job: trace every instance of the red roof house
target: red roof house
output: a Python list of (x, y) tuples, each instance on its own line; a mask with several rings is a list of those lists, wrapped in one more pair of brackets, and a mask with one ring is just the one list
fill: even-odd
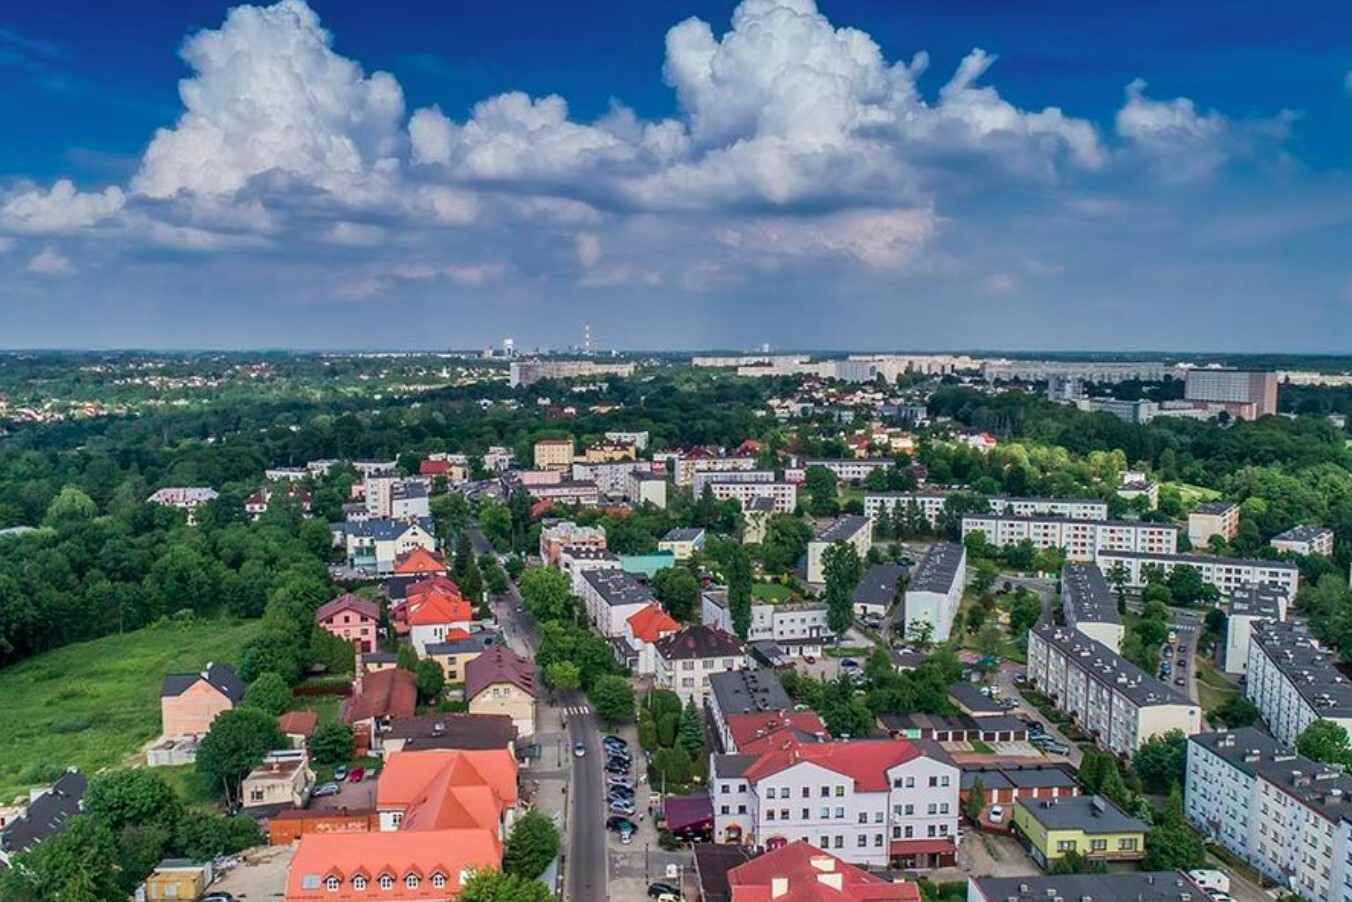
[(849, 863), (806, 842), (795, 842), (769, 852), (730, 870), (727, 875), (731, 891), (731, 902), (899, 902), (919, 902), (921, 896), (918, 885), (912, 881), (889, 882)]
[(362, 675), (353, 695), (346, 703), (342, 718), (349, 724), (388, 718), (393, 719), (412, 716), (415, 710), (417, 697), (416, 677), (412, 672), (397, 667)]
[(365, 653), (375, 651), (376, 647), (380, 608), (376, 602), (349, 593), (341, 595), (318, 608), (315, 614), (315, 622), (329, 632), (354, 644), (359, 652)]

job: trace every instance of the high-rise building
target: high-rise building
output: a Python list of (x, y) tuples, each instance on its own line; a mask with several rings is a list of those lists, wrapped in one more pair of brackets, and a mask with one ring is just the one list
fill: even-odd
[(1185, 383), (1185, 400), (1225, 405), (1235, 418), (1248, 419), (1277, 413), (1278, 378), (1276, 373), (1268, 372), (1216, 369), (1193, 369), (1188, 371)]

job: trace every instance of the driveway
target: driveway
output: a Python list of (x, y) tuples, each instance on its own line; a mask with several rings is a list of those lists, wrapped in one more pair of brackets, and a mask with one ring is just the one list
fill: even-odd
[(229, 868), (208, 888), (212, 891), (227, 891), (243, 902), (253, 902), (257, 900), (280, 899), (284, 896), (287, 870), (296, 846), (291, 845), (268, 846), (247, 850), (241, 857), (240, 863)]
[(355, 811), (375, 809), (376, 805), (378, 778), (376, 779), (365, 779), (358, 783), (344, 782), (340, 784), (340, 794), (311, 799), (310, 810), (340, 810), (345, 809)]
[(976, 831), (969, 827), (958, 850), (957, 863), (961, 872), (976, 877), (1011, 877), (1040, 875), (1041, 871), (1028, 856), (1018, 841), (1011, 836), (990, 834)]

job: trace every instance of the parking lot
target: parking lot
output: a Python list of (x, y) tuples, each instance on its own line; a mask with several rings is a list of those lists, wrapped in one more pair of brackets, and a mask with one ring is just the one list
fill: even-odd
[(308, 808), (312, 810), (367, 810), (376, 808), (377, 780), (369, 778), (357, 783), (343, 782), (339, 784), (340, 790), (337, 795), (313, 798)]
[(233, 894), (236, 899), (245, 902), (253, 900), (278, 899), (283, 897), (285, 892), (286, 872), (294, 850), (294, 845), (260, 847), (248, 850), (242, 855), (239, 863), (231, 867), (209, 887), (210, 891), (224, 891)]

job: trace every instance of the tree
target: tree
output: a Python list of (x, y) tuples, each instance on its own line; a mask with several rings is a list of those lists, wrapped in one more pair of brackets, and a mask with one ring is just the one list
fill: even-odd
[(530, 810), (515, 820), (508, 835), (503, 860), (503, 873), (529, 879), (538, 878), (558, 855), (560, 846), (560, 835), (552, 819), (537, 810)]
[(1129, 569), (1119, 560), (1113, 564), (1105, 573), (1107, 581), (1114, 591), (1117, 599), (1119, 613), (1126, 613), (1126, 594), (1131, 582)]
[(1228, 618), (1225, 612), (1219, 608), (1213, 608), (1207, 612), (1205, 619), (1205, 631), (1215, 636), (1220, 636), (1225, 634), (1227, 630)]
[(906, 636), (921, 649), (928, 648), (933, 641), (934, 625), (928, 618), (914, 618), (906, 624)]
[(483, 598), (483, 580), (474, 555), (468, 529), (461, 529), (457, 536), (453, 566), (453, 578), (462, 591), (465, 598), (477, 606)]
[[(316, 624), (311, 633), (309, 651), (309, 660), (312, 665), (322, 665), (328, 674), (352, 674), (355, 669), (355, 646), (351, 641), (335, 634)], [(382, 608), (382, 614), (386, 613)]]
[(969, 790), (968, 798), (963, 803), (963, 813), (971, 823), (976, 824), (980, 823), (980, 816), (985, 807), (986, 795), (985, 785), (978, 774), (973, 780)]
[(1186, 605), (1202, 602), (1215, 602), (1219, 597), (1218, 589), (1204, 580), (1200, 570), (1193, 566), (1181, 564), (1174, 567), (1167, 578), (1166, 583), (1175, 602)]
[(566, 619), (570, 608), (570, 584), (567, 575), (552, 567), (543, 567), (526, 570), (520, 579), (519, 590), (525, 604), (533, 617), (538, 621), (561, 620)]
[(678, 741), (681, 747), (691, 756), (692, 760), (698, 758), (705, 746), (705, 737), (703, 720), (699, 710), (691, 697), (682, 711), (679, 722), (678, 735)]
[(400, 668), (416, 674), (417, 667), (419, 662), (417, 651), (412, 645), (405, 644), (399, 646), (396, 656), (396, 666)]
[(535, 879), (513, 874), (505, 874), (496, 870), (488, 869), (474, 871), (465, 884), (459, 898), (460, 902), (553, 902), (553, 895), (547, 886)]
[(119, 885), (121, 867), (114, 835), (109, 828), (91, 816), (77, 816), (68, 820), (60, 832), (12, 859), (9, 868), (0, 873), (0, 898), (17, 902), (46, 902), (50, 900), (69, 900), (73, 902), (120, 902), (128, 897), (128, 891)]
[(1154, 734), (1140, 745), (1133, 757), (1132, 764), (1146, 793), (1165, 793), (1175, 783), (1181, 784), (1185, 777), (1187, 749), (1187, 737), (1181, 730), (1175, 729), (1161, 734)]
[(853, 623), (854, 593), (863, 574), (863, 565), (854, 547), (842, 541), (833, 543), (824, 553), (823, 560), (825, 579), (824, 595), (827, 608), (827, 622), (830, 629), (838, 635), (843, 635)]
[(196, 764), (197, 770), (211, 786), (223, 786), (228, 798), (238, 799), (242, 778), (263, 760), (264, 756), (270, 751), (287, 747), (287, 741), (274, 717), (252, 708), (240, 707), (217, 715), (199, 746)]
[(820, 465), (814, 465), (806, 468), (804, 475), (804, 487), (809, 496), (808, 511), (813, 517), (834, 517), (838, 511), (837, 498), (837, 477), (831, 469)]
[(749, 556), (742, 545), (732, 547), (726, 568), (725, 577), (728, 587), (728, 604), (733, 627), (738, 636), (744, 641), (748, 638), (751, 621), (751, 604), (752, 576)]
[(1346, 766), (1352, 762), (1352, 751), (1349, 747), (1349, 737), (1346, 729), (1334, 721), (1325, 719), (1317, 719), (1309, 724), (1297, 737), (1296, 749), (1299, 754), (1316, 761)]
[(1020, 638), (1027, 634), (1037, 623), (1043, 612), (1043, 603), (1041, 597), (1020, 587), (1014, 593), (1009, 610), (1009, 620), (1011, 632), (1015, 638)]
[(554, 689), (573, 690), (580, 688), (581, 684), (581, 674), (578, 665), (571, 661), (557, 661), (549, 664), (544, 671), (545, 683)]
[(811, 526), (799, 517), (781, 514), (773, 516), (768, 520), (765, 537), (761, 544), (761, 560), (767, 572), (778, 574), (789, 573), (805, 553), (813, 534)]
[[(991, 591), (999, 574), (998, 568), (992, 561), (982, 559), (976, 561), (971, 583), (973, 589), (977, 595), (986, 595)], [(978, 532), (972, 535), (980, 535)]]
[(1205, 847), (1200, 837), (1184, 825), (1165, 824), (1153, 827), (1145, 836), (1146, 854), (1143, 868), (1148, 871), (1190, 869), (1202, 866), (1205, 861)]
[(651, 581), (653, 591), (665, 610), (677, 621), (688, 623), (696, 621), (701, 589), (699, 581), (689, 570), (677, 567), (669, 567), (658, 571)]
[(307, 743), (307, 749), (317, 763), (323, 765), (336, 765), (350, 760), (355, 750), (355, 740), (351, 727), (339, 721), (327, 721), (318, 725)]
[(1213, 722), (1220, 722), (1228, 729), (1236, 729), (1251, 725), (1257, 722), (1261, 713), (1256, 704), (1245, 696), (1236, 694), (1232, 696), (1223, 704), (1211, 712), (1209, 716)]
[(443, 690), (445, 682), (445, 672), (439, 663), (431, 659), (425, 659), (418, 662), (415, 674), (416, 674), (417, 690), (420, 697), (429, 702), (438, 698)]
[(477, 519), (478, 526), (495, 550), (505, 552), (512, 548), (512, 517), (508, 506), (500, 502), (489, 502), (480, 509)]
[(43, 525), (59, 529), (67, 527), (74, 527), (92, 520), (98, 513), (97, 505), (86, 492), (74, 485), (66, 485), (48, 505), (43, 521)]
[(609, 723), (618, 723), (632, 719), (634, 712), (634, 696), (632, 688), (628, 681), (622, 677), (607, 675), (596, 680), (589, 693), (589, 697), (598, 716)]
[(250, 683), (246, 689), (242, 701), (243, 706), (257, 709), (274, 717), (278, 716), (288, 709), (292, 700), (292, 694), (289, 686), (278, 674), (269, 671), (261, 674)]
[(835, 680), (824, 683), (822, 687), (822, 697), (818, 711), (831, 734), (839, 738), (864, 738), (871, 734), (875, 719), (870, 707), (856, 694), (854, 685), (845, 675)]
[(171, 831), (182, 811), (182, 806), (173, 789), (160, 774), (148, 769), (130, 768), (104, 772), (91, 778), (83, 798), (83, 810), (115, 832), (127, 826), (144, 826), (152, 823), (167, 826)]

